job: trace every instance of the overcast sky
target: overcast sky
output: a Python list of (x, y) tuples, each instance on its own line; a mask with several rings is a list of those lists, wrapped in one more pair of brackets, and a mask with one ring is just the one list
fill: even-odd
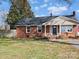
[[(67, 15), (72, 14), (72, 11), (76, 11), (76, 18), (79, 19), (79, 0), (72, 0), (72, 4), (70, 8), (69, 8), (67, 3), (65, 2), (61, 4), (60, 5), (57, 1), (56, 3), (56, 0), (29, 0), (29, 2), (31, 6), (32, 11), (34, 12), (35, 16), (49, 16), (52, 11), (53, 16), (54, 15)], [(2, 2), (2, 4), (0, 6), (0, 24), (2, 20), (3, 21), (3, 19), (1, 19), (1, 18), (3, 14), (7, 14), (9, 10), (10, 6), (9, 2)], [(63, 4), (63, 5), (62, 6), (62, 4)]]

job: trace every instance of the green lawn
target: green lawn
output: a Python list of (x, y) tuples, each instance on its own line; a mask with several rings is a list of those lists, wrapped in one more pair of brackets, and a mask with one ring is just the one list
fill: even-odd
[(15, 40), (8, 40), (2, 39), (4, 40), (0, 40), (0, 59), (79, 59), (79, 49), (77, 49), (69, 45), (57, 43), (50, 42), (44, 41), (29, 41), (25, 40), (27, 41)]

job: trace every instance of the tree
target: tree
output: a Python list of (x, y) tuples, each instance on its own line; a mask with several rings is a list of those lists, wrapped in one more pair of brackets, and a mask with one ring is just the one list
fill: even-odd
[(13, 0), (13, 4), (15, 4), (18, 9), (19, 9), (21, 13), (24, 13), (26, 17), (31, 17), (29, 18), (34, 17), (34, 15), (31, 9), (31, 7), (28, 1), (26, 0)]
[(30, 18), (34, 17), (33, 12), (32, 13), (31, 8), (29, 4), (26, 0), (11, 0), (13, 1), (9, 1), (12, 3), (10, 8), (9, 13), (7, 16), (7, 21), (11, 26), (11, 27), (17, 23), (18, 21), (19, 20), (24, 17), (26, 17)]
[(7, 22), (11, 25), (15, 25), (16, 23), (20, 18), (24, 16), (23, 14), (22, 16), (16, 7), (16, 5), (12, 4), (12, 6), (10, 8), (9, 13), (7, 17)]

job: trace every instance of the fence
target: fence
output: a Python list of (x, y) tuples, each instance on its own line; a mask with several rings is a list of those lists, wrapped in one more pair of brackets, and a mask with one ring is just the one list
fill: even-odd
[(14, 37), (15, 39), (16, 35), (16, 30), (9, 30), (8, 32), (2, 31), (0, 31), (0, 36), (10, 37)]

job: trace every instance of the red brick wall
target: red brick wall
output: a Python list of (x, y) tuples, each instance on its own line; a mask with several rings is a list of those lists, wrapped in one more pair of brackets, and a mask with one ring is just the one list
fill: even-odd
[(73, 38), (77, 37), (76, 36), (76, 28), (75, 30), (76, 26), (75, 24), (73, 27), (73, 28), (72, 32), (66, 32), (68, 33), (65, 32), (61, 34), (62, 37), (66, 36), (66, 37), (70, 38), (68, 37)]
[[(34, 37), (38, 37), (36, 36), (40, 37), (44, 36), (45, 32), (45, 26), (41, 27), (43, 28), (42, 32), (38, 32), (37, 29), (37, 27), (35, 26), (31, 26), (31, 32), (30, 33), (26, 33), (26, 26), (17, 26), (16, 29), (17, 36), (15, 37), (22, 38)], [(60, 34), (63, 36), (64, 35), (68, 37), (74, 37), (75, 36), (75, 32), (73, 31), (74, 32), (64, 33)], [(50, 26), (48, 24), (46, 27), (46, 33), (49, 33), (50, 31)], [(75, 28), (75, 27), (74, 26), (74, 28)]]
[(16, 29), (16, 37), (21, 38), (25, 38), (26, 36), (26, 27), (24, 26), (17, 26)]
[[(35, 26), (31, 26), (31, 32), (30, 33), (26, 33), (26, 26), (17, 26), (16, 29), (17, 36), (18, 38), (22, 38), (33, 37), (39, 36), (40, 37), (44, 36), (44, 32), (45, 30), (44, 27), (45, 29), (44, 25), (42, 28), (43, 28), (42, 32), (38, 32), (37, 29), (37, 27)], [(47, 26), (47, 30), (49, 27), (50, 26)], [(46, 31), (49, 32), (49, 30)]]

